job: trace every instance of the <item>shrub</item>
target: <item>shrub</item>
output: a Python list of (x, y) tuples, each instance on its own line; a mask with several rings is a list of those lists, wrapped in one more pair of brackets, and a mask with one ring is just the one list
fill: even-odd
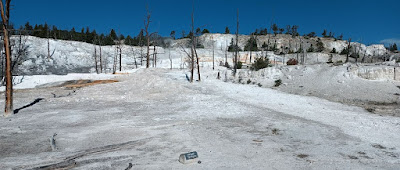
[(322, 41), (318, 41), (317, 46), (317, 52), (322, 52), (324, 49), (324, 43), (323, 45)]
[(331, 52), (329, 53), (337, 53), (336, 48), (333, 48)]
[(298, 61), (296, 59), (292, 58), (287, 61), (287, 65), (297, 65), (298, 63)]
[(266, 68), (270, 66), (269, 63), (269, 59), (265, 57), (259, 57), (261, 58), (257, 58), (253, 64), (251, 65), (250, 69), (253, 70), (257, 71), (261, 69)]
[(314, 47), (313, 49), (312, 43), (311, 45), (307, 50), (307, 52), (314, 52)]
[(345, 55), (349, 53), (349, 50), (346, 48), (345, 48), (341, 51), (340, 55)]
[(268, 46), (265, 41), (262, 45), (262, 48), (264, 48), (268, 49)]
[(237, 69), (242, 69), (243, 63), (240, 61), (238, 61), (237, 65)]
[(225, 66), (226, 68), (230, 68), (230, 66), (228, 62), (225, 62)]
[(275, 83), (274, 87), (278, 87), (282, 84), (282, 80), (280, 79), (279, 79), (275, 81)]
[(249, 78), (247, 81), (247, 84), (250, 84), (251, 82), (251, 80)]

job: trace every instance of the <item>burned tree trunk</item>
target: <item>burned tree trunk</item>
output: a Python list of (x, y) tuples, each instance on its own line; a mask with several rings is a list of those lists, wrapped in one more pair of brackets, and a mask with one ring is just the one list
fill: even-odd
[(147, 14), (145, 22), (144, 21), (146, 35), (147, 43), (147, 55), (146, 60), (147, 58), (146, 64), (146, 68), (149, 68), (150, 64), (149, 61), (150, 63), (150, 37), (148, 28), (151, 21), (150, 22), (151, 15), (148, 9), (149, 8), (146, 8), (147, 12)]
[(238, 59), (238, 54), (239, 50), (238, 47), (239, 49), (238, 44), (238, 36), (239, 32), (238, 34), (239, 28), (239, 17), (238, 19), (239, 14), (239, 10), (237, 8), (237, 24), (236, 37), (235, 48), (235, 52), (234, 67), (234, 76), (236, 76), (237, 69)]
[(96, 45), (94, 45), (94, 52), (95, 66), (96, 73), (99, 74), (98, 66), (97, 51)]
[(3, 1), (0, 1), (1, 14), (3, 27), (4, 41), (5, 54), (6, 56), (5, 65), (6, 69), (5, 70), (6, 74), (5, 77), (6, 81), (5, 106), (5, 116), (8, 116), (13, 110), (13, 90), (11, 64), (11, 55), (10, 40), (10, 36), (8, 31), (10, 12), (10, 4), (11, 0), (6, 0), (6, 5), (4, 9)]
[(122, 69), (122, 46), (120, 46), (119, 49), (119, 70), (121, 73)]
[(192, 17), (192, 48), (194, 49), (191, 51), (195, 53), (192, 54), (192, 58), (193, 60), (195, 55), (196, 59), (197, 67), (198, 77), (198, 81), (201, 81), (200, 67), (199, 58), (197, 54), (196, 45), (197, 47), (197, 41), (196, 37), (194, 33), (194, 8), (193, 6)]
[(346, 62), (345, 60), (346, 63), (349, 62), (349, 58), (351, 45), (351, 39), (350, 37), (348, 41), (347, 51), (346, 58)]

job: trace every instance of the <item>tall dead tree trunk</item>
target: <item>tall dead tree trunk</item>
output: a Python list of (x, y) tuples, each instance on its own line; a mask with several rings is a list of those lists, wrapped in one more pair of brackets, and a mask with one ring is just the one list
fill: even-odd
[(225, 53), (225, 66), (227, 67), (228, 66), (228, 62), (227, 57), (228, 49), (229, 49), (227, 41), (226, 40), (225, 46), (226, 44)]
[(201, 80), (200, 65), (199, 61), (199, 57), (197, 53), (196, 46), (194, 46), (194, 50), (197, 62), (197, 66), (198, 78), (199, 83)]
[(100, 52), (99, 57), (99, 61), (100, 63), (99, 62), (100, 66), (100, 73), (102, 73), (103, 69), (102, 56), (102, 48), (100, 43), (99, 50), (99, 54)]
[(119, 70), (121, 73), (122, 69), (122, 46), (120, 46), (119, 49)]
[(146, 7), (147, 14), (146, 19), (144, 23), (146, 35), (147, 43), (147, 55), (146, 60), (147, 58), (146, 64), (146, 68), (149, 68), (150, 64), (150, 37), (148, 28), (151, 21), (150, 22), (151, 15), (149, 11), (148, 7)]
[(142, 38), (142, 34), (140, 34), (139, 39), (140, 53), (140, 57), (141, 61), (140, 65), (143, 66), (143, 47)]
[(347, 51), (346, 58), (346, 62), (345, 60), (346, 63), (349, 62), (349, 58), (351, 45), (351, 39), (350, 37), (348, 41)]
[(238, 51), (239, 53), (238, 44), (238, 36), (239, 32), (238, 34), (239, 30), (239, 17), (238, 19), (239, 14), (239, 10), (237, 8), (237, 24), (236, 37), (235, 48), (235, 52), (234, 67), (234, 76), (236, 76), (237, 69), (238, 59)]
[(113, 63), (113, 74), (116, 74), (117, 66), (118, 51), (118, 47), (117, 45), (116, 50), (113, 60), (114, 58)]
[(192, 19), (192, 46), (193, 50), (192, 50), (194, 53), (192, 58), (194, 59), (194, 55), (196, 58), (197, 69), (198, 77), (198, 81), (201, 81), (200, 66), (199, 59), (199, 55), (198, 57), (196, 48), (197, 44), (197, 37), (195, 36), (194, 29), (194, 6), (193, 4), (192, 17), (191, 15)]
[(213, 71), (215, 68), (215, 42), (213, 41), (212, 40), (213, 44), (213, 51), (212, 55), (213, 61)]
[(153, 67), (156, 67), (156, 47), (154, 44), (153, 49)]
[(99, 74), (98, 66), (97, 51), (96, 45), (94, 45), (94, 52), (95, 66), (96, 73)]
[(3, 1), (1, 0), (0, 3), (2, 21), (3, 27), (4, 41), (4, 45), (6, 58), (5, 62), (6, 66), (6, 73), (5, 77), (6, 81), (5, 106), (5, 116), (8, 116), (13, 110), (13, 90), (11, 64), (11, 55), (10, 40), (10, 36), (8, 30), (10, 14), (10, 4), (11, 0), (6, 0), (6, 5), (4, 9)]
[(47, 39), (47, 45), (48, 51), (47, 49), (48, 55), (47, 56), (48, 60), (51, 59), (54, 54), (56, 49), (54, 48), (53, 52), (51, 54), (50, 49), (50, 30), (47, 30), (47, 37), (46, 35)]
[(48, 54), (48, 59), (50, 59), (50, 43), (49, 32), (47, 29), (47, 42), (48, 52), (47, 50)]

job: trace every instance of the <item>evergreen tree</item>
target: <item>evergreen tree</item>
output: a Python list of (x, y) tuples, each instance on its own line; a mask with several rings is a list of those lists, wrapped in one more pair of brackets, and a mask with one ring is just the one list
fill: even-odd
[(202, 34), (210, 33), (211, 32), (207, 29), (203, 29)]
[(312, 32), (306, 35), (309, 37), (315, 37), (316, 35), (316, 33), (314, 32)]
[(392, 45), (390, 45), (389, 50), (393, 52), (398, 50), (397, 44), (395, 43)]
[(197, 28), (195, 32), (196, 37), (197, 36), (200, 36), (202, 33), (200, 28)]
[(234, 42), (233, 38), (232, 38), (229, 46), (228, 47), (228, 51), (231, 52), (235, 52), (237, 48), (237, 51), (241, 51), (241, 49), (237, 46), (236, 45)]
[(271, 27), (271, 28), (273, 31), (275, 35), (276, 35), (279, 29), (277, 25), (275, 24), (274, 23)]
[(58, 39), (59, 33), (58, 28), (56, 26), (52, 26), (52, 28), (50, 32), (50, 37), (55, 38), (53, 39)]
[(26, 23), (24, 28), (28, 35), (32, 35), (33, 34), (33, 30), (34, 30), (32, 26), (31, 26), (29, 22)]
[(88, 43), (92, 43), (93, 42), (93, 38), (91, 38), (91, 35), (89, 27), (86, 27), (86, 31), (84, 36), (84, 40), (83, 41)]
[(141, 47), (145, 45), (146, 39), (146, 37), (144, 35), (144, 31), (142, 28), (138, 35), (135, 39), (136, 39), (136, 43), (133, 45), (136, 45), (141, 46)]
[(105, 37), (103, 42), (105, 46), (106, 45), (114, 45), (115, 44), (113, 38), (109, 35)]
[(262, 48), (268, 50), (268, 46), (265, 41), (262, 45)]
[(325, 28), (322, 34), (323, 37), (327, 37), (327, 30)]
[(124, 43), (126, 45), (132, 45), (134, 41), (132, 37), (129, 35), (125, 38)]
[(112, 40), (117, 40), (118, 38), (116, 33), (114, 29), (111, 29), (109, 36)]
[(225, 33), (223, 34), (230, 34), (230, 31), (228, 27), (225, 28)]
[(119, 37), (119, 40), (124, 40), (125, 38), (125, 36), (121, 34)]
[(284, 29), (282, 28), (279, 29), (279, 34), (282, 34), (284, 31)]
[(175, 41), (176, 37), (175, 39), (176, 33), (175, 31), (171, 31), (170, 35), (171, 39), (172, 37)]
[(295, 25), (294, 24), (291, 28), (291, 32), (293, 37), (298, 36), (299, 36), (298, 30), (299, 26)]
[(260, 29), (260, 31), (259, 35), (267, 35), (268, 33), (268, 29), (266, 28), (262, 29)]
[(244, 48), (245, 51), (257, 51), (259, 50), (257, 46), (257, 40), (255, 36), (253, 35), (251, 35), (249, 41), (248, 39), (247, 43)]

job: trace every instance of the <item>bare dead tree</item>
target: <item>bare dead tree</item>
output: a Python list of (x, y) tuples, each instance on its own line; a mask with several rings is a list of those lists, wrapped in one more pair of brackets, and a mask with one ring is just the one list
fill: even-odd
[(116, 46), (115, 54), (113, 58), (113, 74), (116, 74), (117, 66), (118, 53), (119, 49), (118, 51), (118, 46)]
[(134, 46), (133, 47), (132, 42), (128, 42), (129, 44), (128, 45), (130, 46), (132, 53), (132, 54), (134, 58), (135, 67), (137, 70), (138, 66), (136, 56), (136, 51), (135, 53)]
[(193, 83), (194, 75), (194, 54), (195, 56), (194, 51), (194, 40), (195, 42), (194, 37), (194, 18), (193, 16), (194, 6), (193, 4), (192, 17), (191, 32), (190, 31), (191, 36), (190, 36), (192, 41), (191, 48), (190, 59), (191, 71), (190, 82)]
[(229, 55), (227, 55), (229, 47), (228, 46), (227, 40), (226, 39), (225, 46), (226, 44), (225, 53), (225, 66), (229, 67), (227, 66), (229, 65), (228, 62), (227, 56)]
[(150, 62), (149, 64), (150, 60), (150, 39), (149, 30), (148, 30), (150, 22), (151, 14), (149, 11), (148, 7), (146, 7), (146, 9), (147, 13), (146, 18), (144, 22), (145, 29), (147, 42), (147, 55), (146, 60), (147, 58), (146, 64), (146, 68), (149, 68)]
[(99, 40), (99, 60), (100, 64), (99, 62), (100, 66), (100, 73), (102, 73), (103, 69), (102, 54), (102, 43), (100, 39)]
[(141, 66), (143, 66), (143, 47), (142, 38), (142, 34), (140, 34), (139, 39), (140, 53), (141, 62)]
[(122, 69), (122, 46), (120, 46), (119, 49), (119, 70), (121, 73)]
[[(185, 48), (186, 47), (184, 47), (181, 45), (179, 45), (184, 53), (187, 55), (187, 60), (185, 62), (184, 64), (183, 62), (182, 67), (184, 68), (186, 64), (185, 63), (188, 62), (188, 66), (189, 66), (191, 71), (191, 75), (189, 79), (187, 76), (188, 81), (192, 83), (193, 82), (194, 66), (193, 48), (192, 47), (190, 48), (191, 52), (187, 52)], [(182, 62), (182, 57), (181, 60)]]
[[(215, 42), (213, 39), (212, 44), (213, 42), (212, 46), (213, 44), (212, 50), (214, 51), (212, 51), (213, 65), (213, 71), (215, 68)], [(213, 37), (212, 36), (212, 38), (213, 38)]]
[(238, 37), (239, 31), (239, 11), (237, 8), (237, 26), (236, 35), (235, 50), (234, 68), (234, 75), (235, 77), (237, 72), (238, 56), (238, 51), (239, 53), (238, 45), (238, 41), (239, 37), (238, 39), (239, 35)]
[(98, 64), (97, 53), (97, 49), (95, 43), (94, 46), (94, 52), (95, 66), (96, 73), (99, 74)]
[(156, 67), (156, 55), (157, 51), (156, 53), (156, 47), (154, 43), (153, 48), (153, 67)]
[(12, 79), (11, 60), (11, 53), (10, 42), (10, 38), (8, 30), (10, 14), (10, 4), (11, 0), (6, 0), (6, 6), (3, 5), (3, 0), (1, 0), (0, 3), (1, 13), (3, 28), (4, 40), (4, 44), (6, 59), (6, 80), (5, 107), (5, 116), (8, 116), (13, 110), (13, 94)]
[(23, 30), (19, 30), (19, 32), (18, 39), (14, 39), (14, 41), (11, 40), (10, 43), (11, 51), (16, 51), (12, 57), (12, 68), (11, 66), (12, 73), (16, 70), (16, 66), (20, 64), (24, 61), (24, 57), (27, 56), (29, 47), (26, 43), (27, 41), (27, 37), (22, 34)]
[(351, 45), (351, 39), (350, 37), (348, 41), (347, 51), (346, 58), (346, 62), (345, 60), (346, 63), (349, 62), (349, 58)]
[(55, 51), (55, 48), (51, 54), (50, 51), (50, 30), (46, 30), (47, 32), (47, 46), (48, 50), (47, 51), (48, 53), (47, 58), (50, 59), (52, 59), (50, 58), (54, 55)]
[(192, 46), (194, 54), (191, 55), (195, 55), (196, 59), (197, 67), (198, 77), (198, 81), (201, 81), (200, 66), (199, 60), (199, 56), (198, 56), (196, 48), (197, 44), (197, 37), (195, 36), (194, 29), (194, 3), (193, 1), (192, 17)]

